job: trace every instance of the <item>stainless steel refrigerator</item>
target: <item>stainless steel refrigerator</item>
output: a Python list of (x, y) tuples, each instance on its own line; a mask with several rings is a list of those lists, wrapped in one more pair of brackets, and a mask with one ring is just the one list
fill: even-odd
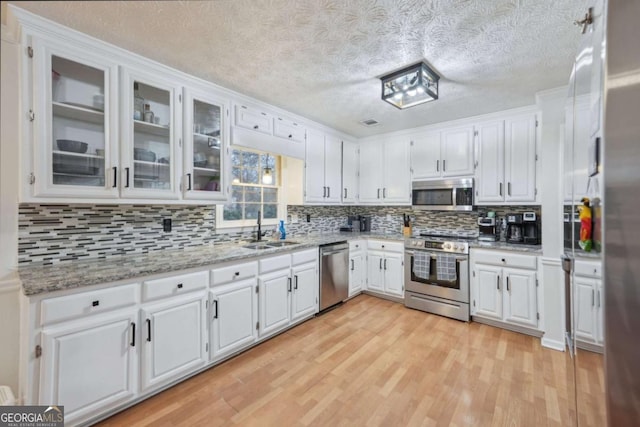
[(638, 426), (640, 422), (640, 0), (609, 0), (606, 29), (606, 65), (604, 123), (604, 232), (605, 329), (605, 357), (607, 416), (609, 426)]
[[(571, 358), (567, 377), (576, 403), (572, 415), (576, 425), (638, 426), (640, 418), (640, 24), (640, 0), (594, 0), (584, 20), (581, 42), (572, 70), (566, 107), (564, 162), (565, 185), (564, 228), (565, 256), (563, 262), (566, 280), (567, 344)], [(576, 211), (585, 196), (589, 198), (592, 212), (592, 249), (586, 252), (579, 244), (580, 222), (575, 219)], [(600, 265), (602, 273), (589, 293), (576, 270), (576, 263)], [(593, 339), (585, 338), (585, 311), (590, 309), (594, 316), (601, 315), (602, 319), (594, 319), (593, 327), (599, 331)]]

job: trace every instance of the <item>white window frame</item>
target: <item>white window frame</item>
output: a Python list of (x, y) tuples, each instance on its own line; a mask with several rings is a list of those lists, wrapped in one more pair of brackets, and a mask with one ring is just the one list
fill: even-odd
[[(262, 219), (262, 231), (269, 231), (274, 226), (279, 225), (279, 219), (286, 219), (286, 204), (284, 203), (283, 190), (282, 167), (282, 159), (276, 162), (276, 172), (277, 184), (271, 185), (267, 185), (260, 182), (256, 184), (248, 183), (241, 183), (240, 185), (244, 186), (270, 188), (275, 188), (278, 190), (277, 213), (277, 218), (273, 219)], [(224, 220), (224, 204), (216, 204), (216, 230), (223, 230), (227, 232), (245, 231), (257, 227), (257, 219), (243, 220)], [(241, 147), (231, 148), (236, 150), (247, 152), (252, 152), (261, 155), (268, 154), (275, 157), (280, 157), (280, 155)], [(228, 198), (231, 199), (233, 185), (231, 173), (233, 166), (230, 166), (229, 172), (231, 185), (230, 185), (231, 191)]]

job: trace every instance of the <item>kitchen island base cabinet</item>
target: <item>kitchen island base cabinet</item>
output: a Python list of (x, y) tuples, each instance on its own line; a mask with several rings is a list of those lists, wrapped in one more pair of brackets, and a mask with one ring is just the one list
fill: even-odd
[(210, 325), (211, 359), (217, 360), (234, 353), (250, 345), (256, 341), (257, 337), (256, 325), (258, 309), (257, 304), (257, 282), (255, 278), (217, 287), (210, 291), (210, 309), (209, 313)]
[(175, 299), (162, 303), (150, 305), (142, 308), (142, 339), (142, 390), (146, 391), (162, 385), (179, 378), (203, 366), (207, 362), (206, 314), (207, 299), (205, 294), (198, 294)]
[(42, 353), (39, 403), (51, 405), (65, 405), (65, 422), (71, 424), (124, 403), (134, 397), (137, 386), (138, 362), (136, 347), (140, 345), (136, 336), (137, 316), (136, 311), (129, 310), (121, 312), (98, 315), (93, 318), (73, 321), (57, 326), (42, 329)]

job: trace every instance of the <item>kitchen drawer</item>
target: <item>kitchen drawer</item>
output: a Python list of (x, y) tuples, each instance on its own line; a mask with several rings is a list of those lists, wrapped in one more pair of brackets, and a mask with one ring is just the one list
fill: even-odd
[(490, 264), (499, 266), (530, 269), (537, 269), (537, 256), (519, 254), (511, 252), (505, 252), (474, 250), (472, 257), (475, 263)]
[(174, 276), (161, 279), (146, 281), (143, 283), (142, 294), (142, 300), (145, 301), (185, 294), (191, 292), (208, 287), (209, 278), (208, 271), (194, 273)]
[(602, 266), (601, 262), (597, 261), (586, 261), (576, 260), (574, 264), (574, 271), (575, 275), (585, 277), (602, 278)]
[(290, 268), (291, 264), (291, 254), (286, 254), (288, 255), (274, 256), (269, 258), (263, 259), (259, 261), (259, 270), (260, 274), (262, 274), (287, 268)]
[(384, 240), (369, 240), (367, 244), (368, 249), (375, 250), (383, 250), (389, 252), (394, 252), (403, 253), (404, 249), (404, 243), (392, 241)]
[(255, 108), (242, 105), (235, 105), (235, 125), (256, 131), (268, 134), (272, 134), (272, 116), (268, 113)]
[(257, 276), (258, 270), (258, 262), (247, 262), (219, 268), (211, 270), (212, 281), (212, 286), (216, 286), (235, 281), (246, 279)]
[(361, 251), (366, 248), (366, 241), (363, 241), (359, 240), (357, 241), (349, 241), (349, 249), (350, 253), (353, 252)]
[(318, 248), (313, 249), (296, 252), (292, 254), (292, 265), (298, 265), (310, 262), (317, 262), (319, 250)]
[(277, 117), (279, 118), (274, 118), (273, 129), (274, 135), (283, 138), (296, 142), (304, 142), (305, 138), (305, 129), (299, 124), (290, 120), (283, 118)]
[(45, 325), (81, 317), (105, 312), (136, 305), (138, 301), (138, 284), (127, 285), (93, 291), (83, 292), (66, 296), (46, 299), (41, 302), (41, 324)]

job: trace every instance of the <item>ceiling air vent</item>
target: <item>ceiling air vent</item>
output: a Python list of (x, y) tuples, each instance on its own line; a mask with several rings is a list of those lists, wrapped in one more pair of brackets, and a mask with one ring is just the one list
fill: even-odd
[(379, 125), (379, 122), (377, 120), (373, 119), (366, 119), (359, 122), (365, 126), (374, 126)]

